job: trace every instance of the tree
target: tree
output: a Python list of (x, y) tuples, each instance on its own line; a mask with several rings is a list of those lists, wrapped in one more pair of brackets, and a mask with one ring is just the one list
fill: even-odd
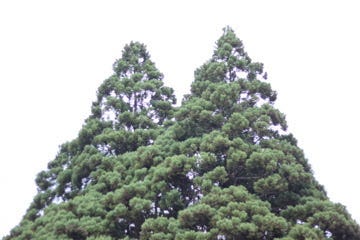
[[(152, 239), (148, 233), (172, 234), (169, 239), (314, 239), (360, 239), (359, 227), (350, 216), (342, 205), (330, 202), (324, 189), (314, 178), (311, 168), (293, 136), (287, 132), (287, 125), (284, 114), (275, 108), (276, 93), (266, 81), (267, 75), (263, 70), (263, 65), (252, 61), (244, 50), (243, 45), (231, 28), (227, 27), (218, 41), (212, 58), (195, 71), (195, 79), (191, 87), (191, 93), (185, 99), (175, 115), (176, 119), (175, 124), (167, 130), (168, 134), (162, 136), (157, 140), (173, 159), (175, 155), (187, 157), (187, 164), (177, 165), (176, 179), (186, 178), (176, 185), (172, 179), (167, 176), (173, 190), (179, 191), (186, 207), (180, 211), (175, 219), (169, 219), (167, 224), (177, 226), (177, 230), (164, 229), (158, 230), (156, 219), (147, 220), (144, 224), (143, 233), (144, 239)], [(165, 219), (158, 219), (164, 225)]]
[[(113, 66), (114, 74), (104, 81), (98, 90), (97, 99), (92, 106), (92, 113), (86, 121), (79, 133), (77, 138), (62, 145), (56, 158), (48, 164), (48, 169), (39, 173), (36, 179), (38, 192), (19, 226), (14, 229), (8, 238), (31, 239), (85, 239), (91, 236), (118, 236), (117, 229), (121, 227), (120, 223), (110, 223), (112, 215), (116, 215), (120, 208), (117, 204), (110, 205), (110, 196), (105, 194), (118, 190), (116, 197), (123, 197), (126, 204), (148, 204), (140, 199), (129, 203), (127, 197), (118, 194), (131, 194), (119, 188), (132, 182), (131, 174), (141, 174), (137, 172), (132, 173), (133, 169), (131, 165), (136, 162), (131, 153), (144, 146), (150, 147), (156, 139), (165, 129), (165, 125), (173, 118), (175, 99), (172, 89), (163, 85), (163, 76), (152, 62), (144, 44), (137, 42), (132, 42), (125, 46), (120, 59), (115, 62)], [(135, 195), (137, 191), (143, 192), (146, 190), (135, 184), (128, 187)], [(142, 214), (133, 210), (131, 214)]]
[(263, 65), (252, 61), (245, 51), (242, 43), (231, 28), (227, 27), (218, 41), (212, 58), (195, 71), (195, 79), (191, 86), (191, 93), (184, 97), (181, 107), (173, 108), (174, 98), (172, 89), (162, 86), (162, 76), (156, 69), (143, 45), (138, 43), (131, 43), (125, 47), (122, 58), (114, 64), (114, 75), (105, 81), (99, 88), (97, 101), (93, 103), (92, 114), (86, 121), (77, 139), (63, 145), (54, 161), (50, 162), (48, 170), (39, 173), (36, 180), (39, 192), (20, 224), (4, 239), (227, 239), (281, 239), (285, 240), (318, 239), (360, 239), (360, 228), (343, 206), (329, 201), (324, 188), (315, 180), (310, 166), (292, 134), (288, 133), (284, 114), (274, 107), (276, 93), (266, 81), (267, 75), (263, 70)]

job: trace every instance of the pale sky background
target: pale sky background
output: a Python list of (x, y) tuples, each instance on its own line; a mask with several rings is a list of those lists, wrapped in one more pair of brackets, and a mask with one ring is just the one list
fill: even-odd
[(221, 36), (223, 27), (230, 25), (242, 40), (248, 53), (253, 60), (263, 62), (273, 88), (278, 92), (277, 107), (286, 114), (290, 132), (294, 134), (310, 163), (319, 182), (324, 185), (331, 200), (346, 205), (353, 217), (360, 223), (360, 194), (358, 185), (360, 181), (360, 162), (359, 151), (360, 121), (359, 106), (360, 9), (356, 0), (322, 1), (228, 1), (109, 1), (38, 1), (0, 0), (0, 194), (0, 236), (6, 235), (12, 227), (19, 223), (36, 192), (35, 179), (37, 173), (46, 168), (47, 163), (55, 157), (59, 145), (76, 137), (85, 118), (89, 115), (91, 103), (95, 98), (97, 88), (112, 72), (112, 64), (121, 54), (123, 46), (132, 40), (140, 41), (146, 44), (156, 66), (165, 74), (165, 84), (175, 89), (180, 103), (183, 94), (188, 93), (194, 70), (211, 57), (217, 39)]

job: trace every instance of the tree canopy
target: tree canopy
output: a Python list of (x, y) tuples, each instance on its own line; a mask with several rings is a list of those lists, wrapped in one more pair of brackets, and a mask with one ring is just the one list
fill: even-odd
[(113, 66), (114, 73), (99, 87), (96, 100), (92, 105), (92, 113), (86, 120), (76, 139), (63, 144), (54, 160), (49, 163), (47, 169), (39, 173), (36, 178), (38, 192), (20, 223), (3, 239), (68, 239), (81, 240), (150, 239), (154, 240), (167, 239), (215, 239), (222, 240), (239, 239), (275, 239), (292, 240), (315, 239), (360, 239), (360, 227), (352, 218), (343, 205), (329, 200), (323, 187), (315, 179), (309, 164), (293, 135), (287, 131), (286, 116), (274, 107), (277, 95), (268, 82), (261, 63), (253, 62), (246, 52), (241, 41), (230, 27), (226, 27), (218, 40), (212, 57), (196, 70), (190, 93), (184, 97), (181, 105), (177, 107), (173, 89), (163, 85), (163, 76), (151, 60), (144, 44), (133, 42), (125, 46), (120, 59), (116, 60)]

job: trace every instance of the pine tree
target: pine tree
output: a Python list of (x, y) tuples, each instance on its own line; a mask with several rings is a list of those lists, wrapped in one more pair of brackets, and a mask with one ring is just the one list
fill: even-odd
[(114, 63), (114, 74), (100, 86), (97, 101), (93, 103), (92, 112), (75, 140), (63, 145), (54, 161), (50, 162), (47, 170), (40, 173), (36, 179), (39, 192), (20, 224), (4, 239), (80, 239), (99, 240), (122, 239), (255, 239), (281, 239), (285, 240), (320, 239), (360, 239), (360, 228), (343, 206), (329, 200), (324, 189), (315, 179), (310, 166), (292, 134), (288, 133), (285, 115), (275, 108), (276, 94), (266, 80), (267, 76), (261, 63), (253, 62), (245, 51), (242, 43), (231, 28), (227, 27), (218, 41), (212, 58), (196, 70), (190, 93), (184, 99), (180, 107), (175, 109), (172, 105), (175, 101), (172, 89), (162, 85), (162, 76), (150, 60), (144, 45), (137, 43), (131, 43), (125, 47), (122, 57)]
[[(113, 191), (117, 190), (116, 201), (123, 197), (127, 205), (135, 204), (137, 208), (141, 204), (149, 204), (146, 200), (141, 199), (133, 200), (131, 194), (147, 192), (131, 175), (142, 176), (145, 172), (135, 171), (133, 166), (139, 157), (133, 153), (138, 149), (144, 153), (144, 158), (153, 151), (158, 151), (150, 148), (158, 136), (163, 132), (168, 121), (173, 118), (175, 99), (172, 89), (163, 85), (163, 76), (152, 62), (144, 44), (132, 42), (125, 46), (121, 58), (115, 62), (113, 66), (114, 74), (104, 81), (98, 90), (97, 98), (92, 107), (92, 113), (86, 121), (79, 133), (77, 138), (62, 145), (56, 158), (48, 164), (48, 169), (39, 173), (36, 179), (38, 192), (19, 226), (15, 227), (6, 239), (90, 239), (95, 236), (99, 239), (106, 239), (110, 236), (116, 238), (130, 233), (132, 225), (124, 229), (119, 221), (115, 220), (117, 212), (121, 210), (121, 206), (112, 202)], [(148, 156), (143, 162), (157, 161)], [(130, 214), (142, 215), (134, 209)]]
[[(195, 79), (191, 87), (191, 93), (185, 99), (175, 115), (176, 121), (166, 134), (158, 139), (158, 143), (164, 147), (175, 167), (169, 169), (166, 178), (170, 191), (177, 192), (186, 207), (171, 218), (148, 219), (142, 226), (141, 239), (360, 239), (360, 229), (342, 205), (330, 202), (324, 189), (314, 178), (311, 168), (293, 136), (287, 132), (287, 125), (284, 114), (275, 108), (276, 93), (266, 81), (267, 74), (263, 72), (263, 65), (252, 61), (244, 50), (243, 45), (231, 28), (227, 27), (218, 41), (212, 58), (195, 71)], [(174, 161), (181, 157), (184, 161)]]

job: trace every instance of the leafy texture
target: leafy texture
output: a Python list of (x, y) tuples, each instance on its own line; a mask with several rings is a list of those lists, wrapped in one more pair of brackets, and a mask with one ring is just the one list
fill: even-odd
[(172, 89), (164, 86), (162, 80), (163, 76), (156, 68), (143, 44), (133, 42), (125, 46), (122, 57), (114, 63), (114, 73), (99, 87), (97, 101), (93, 103), (91, 116), (87, 119), (77, 138), (62, 145), (58, 154), (45, 171), (40, 172), (37, 177), (38, 193), (21, 222), (5, 239), (87, 239), (92, 240), (129, 239), (219, 239), (289, 239), (360, 239), (360, 228), (343, 206), (329, 201), (323, 188), (314, 178), (310, 167), (294, 137), (287, 132), (287, 125), (284, 114), (275, 108), (276, 93), (266, 81), (267, 76), (261, 63), (253, 62), (244, 50), (243, 45), (231, 28), (227, 27), (218, 41), (213, 56), (195, 72), (195, 78), (191, 86), (191, 93), (185, 97), (180, 107), (174, 108), (175, 99)]

